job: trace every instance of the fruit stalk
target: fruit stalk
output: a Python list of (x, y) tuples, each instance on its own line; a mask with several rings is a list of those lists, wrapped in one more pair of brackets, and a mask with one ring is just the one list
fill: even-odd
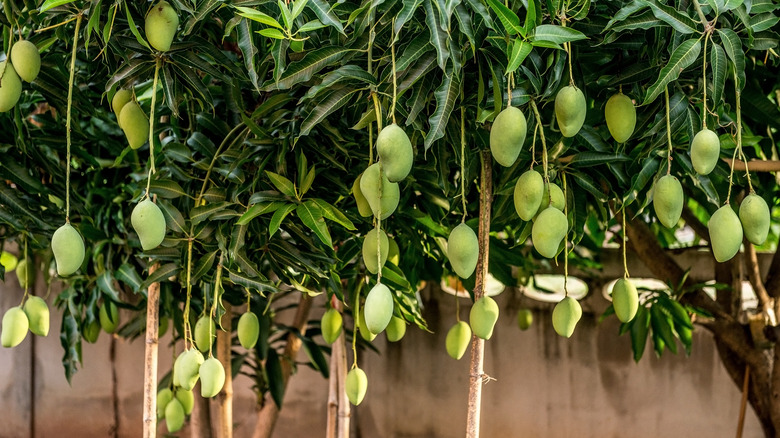
[(664, 91), (665, 101), (666, 123), (666, 130), (668, 147), (667, 160), (667, 175), (671, 174), (672, 148), (671, 129), (670, 112), (670, 108), (668, 86), (665, 86)]
[(536, 128), (539, 132), (543, 150), (542, 152), (543, 170), (543, 174), (545, 185), (549, 185), (548, 166), (548, 160), (546, 142), (545, 138), (540, 114), (533, 98), (530, 103), (536, 119)]
[[(744, 162), (746, 175), (750, 194), (754, 194), (755, 193), (750, 176), (747, 158), (742, 149), (742, 129), (741, 106), (741, 90), (740, 90), (737, 82), (736, 73), (735, 74), (735, 89), (736, 111), (736, 148)], [(732, 160), (732, 171), (734, 166)]]
[(708, 41), (710, 36), (710, 32), (706, 31), (703, 54), (703, 71), (702, 75), (703, 81), (703, 100), (702, 123), (703, 129), (707, 129), (707, 83), (706, 78), (707, 56), (707, 51)]
[[(144, 384), (143, 436), (145, 438), (156, 438), (157, 420), (157, 408), (156, 404), (157, 392), (158, 343), (159, 313), (159, 299), (160, 287), (159, 283), (152, 283), (148, 289), (145, 341)], [(150, 275), (158, 268), (158, 263), (149, 267)]]
[[(492, 159), (489, 151), (481, 151), (481, 157), (482, 165), (480, 183), (479, 247), (479, 258), (477, 267), (474, 294), (475, 302), (484, 296), (484, 286), (488, 271), (489, 245), (489, 236), (491, 216), (492, 181)], [(469, 384), (468, 409), (466, 431), (466, 438), (478, 438), (480, 431), (480, 413), (483, 381), (486, 377), (483, 370), (484, 356), (484, 340), (472, 335)]]
[(461, 107), (461, 118), (460, 122), (461, 145), (460, 168), (460, 177), (462, 208), (462, 218), (461, 222), (464, 224), (467, 213), (467, 205), (465, 197), (465, 146), (466, 142), (465, 137), (465, 107)]
[(159, 73), (161, 61), (159, 57), (155, 64), (155, 70), (152, 89), (151, 106), (149, 124), (149, 135), (150, 163), (150, 167), (147, 179), (146, 196), (150, 196), (150, 187), (152, 175), (156, 173), (154, 155), (154, 134), (155, 112), (157, 88), (159, 77)]
[(69, 223), (70, 201), (69, 195), (70, 191), (70, 175), (71, 153), (71, 120), (73, 89), (75, 74), (75, 64), (82, 16), (80, 13), (76, 18), (72, 53), (70, 67), (68, 89), (67, 107), (66, 112), (66, 219), (66, 223)]

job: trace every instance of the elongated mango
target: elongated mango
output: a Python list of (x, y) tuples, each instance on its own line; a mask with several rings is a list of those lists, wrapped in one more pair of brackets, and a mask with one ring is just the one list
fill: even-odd
[(118, 121), (120, 116), (121, 110), (124, 106), (132, 100), (133, 96), (132, 91), (125, 89), (119, 89), (114, 95), (111, 103), (113, 112), (116, 116)]
[(393, 314), (394, 303), (391, 291), (383, 284), (379, 283), (374, 286), (368, 294), (365, 301), (364, 310), (366, 326), (369, 331), (374, 334), (379, 334), (387, 327)]
[(586, 114), (586, 101), (583, 92), (575, 86), (565, 86), (557, 93), (555, 101), (555, 112), (558, 125), (564, 137), (573, 137), (579, 132), (584, 122)]
[(168, 2), (163, 0), (157, 3), (148, 13), (145, 18), (145, 35), (150, 45), (159, 51), (164, 52), (169, 50), (179, 24), (179, 18), (176, 12)]
[(41, 60), (39, 51), (35, 44), (27, 40), (23, 40), (13, 44), (10, 55), (11, 61), (15, 70), (20, 78), (27, 82), (31, 82), (35, 80), (40, 72)]
[(388, 251), (387, 261), (394, 265), (399, 266), (400, 258), (400, 249), (396, 241), (392, 237), (388, 237), (389, 246)]
[(206, 359), (200, 367), (199, 372), (201, 383), (201, 395), (205, 398), (210, 398), (216, 396), (222, 389), (224, 385), (226, 377), (224, 368), (220, 361), (213, 357)]
[(128, 141), (129, 146), (133, 149), (137, 149), (144, 145), (148, 140), (150, 127), (149, 120), (140, 107), (134, 100), (125, 104), (121, 110), (118, 123), (120, 127), (123, 131)]
[(342, 332), (343, 320), (341, 313), (337, 310), (332, 308), (326, 311), (321, 320), (321, 330), (323, 338), (328, 344), (333, 344), (338, 338)]
[(56, 263), (58, 275), (62, 277), (68, 276), (76, 272), (80, 267), (83, 262), (85, 255), (85, 249), (84, 242), (81, 236), (75, 228), (70, 223), (66, 223), (55, 231), (51, 239), (51, 246)]
[(194, 332), (194, 339), (196, 347), (202, 352), (207, 352), (216, 337), (216, 325), (213, 319), (207, 316), (203, 316), (197, 321)]
[(635, 128), (636, 122), (636, 110), (632, 101), (629, 97), (619, 92), (611, 97), (607, 102), (605, 108), (605, 117), (608, 129), (612, 137), (619, 143), (623, 143), (631, 137)]
[(561, 243), (564, 239), (568, 231), (568, 220), (565, 214), (561, 211), (554, 207), (548, 207), (538, 216), (532, 227), (532, 242), (534, 247), (543, 257), (550, 258), (555, 258)]
[(367, 377), (365, 373), (362, 369), (355, 367), (348, 372), (345, 384), (345, 390), (350, 403), (356, 406), (362, 402), (367, 392)]
[(239, 318), (239, 321), (237, 327), (237, 332), (239, 343), (245, 348), (249, 350), (254, 348), (259, 338), (259, 333), (260, 329), (259, 320), (253, 312), (248, 311)]
[(517, 181), (514, 191), (514, 203), (515, 209), (519, 217), (525, 221), (531, 220), (535, 216), (541, 205), (544, 192), (544, 182), (540, 173), (534, 170), (528, 170), (521, 175)]
[(377, 137), (376, 141), (378, 154), (382, 163), (385, 174), (387, 178), (390, 182), (397, 182), (403, 180), (409, 173), (412, 167), (413, 159), (413, 149), (409, 138), (402, 128), (394, 123), (383, 128)]
[(680, 219), (684, 202), (684, 196), (682, 186), (676, 177), (672, 175), (666, 175), (658, 179), (653, 190), (653, 207), (660, 222), (667, 228), (672, 228), (676, 226)]
[(771, 215), (769, 208), (766, 202), (762, 197), (755, 194), (750, 194), (742, 201), (739, 211), (739, 216), (744, 232), (745, 237), (754, 245), (762, 245), (766, 240), (769, 232)]
[(24, 305), (23, 308), (29, 322), (29, 330), (34, 334), (40, 336), (47, 336), (50, 328), (50, 312), (47, 303), (42, 298), (35, 296), (29, 296)]
[(371, 332), (368, 328), (365, 319), (365, 306), (360, 309), (357, 322), (358, 328), (360, 334), (363, 339), (369, 342), (373, 341), (376, 338), (377, 334)]
[(204, 361), (203, 355), (195, 347), (186, 351), (181, 360), (178, 372), (179, 372), (179, 381), (181, 388), (188, 390), (192, 390), (199, 378), (199, 370)]
[(401, 340), (404, 336), (406, 332), (406, 322), (401, 318), (393, 315), (390, 321), (386, 328), (386, 332), (387, 338), (389, 342), (397, 342)]
[(718, 135), (714, 132), (708, 129), (703, 129), (695, 135), (691, 144), (690, 153), (692, 165), (698, 174), (703, 175), (708, 175), (716, 166), (720, 156), (720, 141)]
[(636, 288), (630, 280), (626, 279), (619, 279), (614, 285), (611, 292), (613, 306), (617, 317), (621, 322), (626, 323), (630, 322), (636, 314), (638, 309), (638, 293)]
[(175, 398), (168, 402), (165, 408), (165, 419), (167, 428), (170, 433), (174, 433), (178, 431), (183, 427), (185, 420), (185, 415), (184, 410), (180, 402)]
[(467, 278), (472, 275), (476, 267), (479, 255), (479, 243), (475, 232), (466, 223), (461, 223), (452, 230), (448, 239), (447, 254), (449, 260), (456, 274), (462, 278)]
[(8, 111), (14, 107), (21, 97), (22, 87), (21, 81), (12, 64), (7, 60), (0, 62), (0, 113)]
[(509, 167), (513, 165), (517, 159), (522, 149), (526, 136), (526, 118), (520, 109), (510, 106), (501, 111), (496, 117), (491, 128), (490, 135), (490, 147), (493, 158), (501, 165), (505, 167)]
[(175, 387), (181, 387), (181, 375), (182, 377), (181, 365), (188, 352), (189, 351), (185, 350), (181, 352), (176, 358), (173, 365), (172, 370), (172, 382)]
[(470, 326), (473, 334), (482, 339), (488, 340), (492, 336), (494, 328), (499, 315), (499, 309), (497, 303), (489, 296), (484, 296), (476, 301), (472, 307), (470, 313)]
[(367, 270), (372, 274), (376, 274), (384, 265), (388, 257), (389, 245), (388, 237), (384, 231), (374, 228), (367, 233), (362, 244), (362, 257)]
[(29, 327), (29, 321), (23, 309), (17, 306), (7, 310), (2, 319), (2, 331), (0, 334), (0, 342), (4, 348), (11, 348), (20, 344), (26, 337)]
[(372, 209), (367, 200), (360, 189), (360, 185), (362, 174), (356, 178), (356, 179), (352, 187), (352, 194), (355, 199), (359, 214), (363, 217), (368, 217), (373, 215)]
[(28, 287), (32, 287), (35, 277), (34, 262), (30, 261), (27, 259), (21, 258), (16, 267), (16, 273), (19, 284), (22, 289), (27, 289)]
[(463, 321), (460, 321), (451, 327), (446, 336), (445, 343), (447, 354), (458, 361), (465, 353), (468, 347), (472, 334), (469, 324)]
[[(390, 182), (381, 170), (380, 163), (375, 163), (367, 168), (364, 172), (360, 180), (360, 188), (363, 195), (366, 199), (375, 217), (379, 217), (383, 220), (390, 216), (396, 209), (398, 205), (400, 197), (400, 191), (397, 183)], [(380, 172), (381, 174), (381, 187), (380, 184)]]
[(135, 206), (131, 215), (131, 222), (134, 229), (139, 237), (143, 250), (150, 250), (159, 246), (164, 239), (166, 230), (166, 224), (164, 216), (160, 208), (148, 198), (146, 198)]
[(554, 329), (560, 336), (568, 338), (572, 335), (575, 328), (582, 315), (582, 309), (578, 301), (571, 297), (567, 296), (554, 307), (552, 316), (552, 320)]
[(99, 319), (101, 327), (105, 332), (111, 334), (115, 332), (119, 324), (119, 313), (116, 304), (110, 300), (105, 300), (99, 311)]
[(728, 203), (718, 209), (710, 218), (708, 225), (711, 246), (714, 257), (718, 262), (722, 263), (731, 259), (738, 253), (743, 239), (743, 232), (742, 225), (737, 215)]

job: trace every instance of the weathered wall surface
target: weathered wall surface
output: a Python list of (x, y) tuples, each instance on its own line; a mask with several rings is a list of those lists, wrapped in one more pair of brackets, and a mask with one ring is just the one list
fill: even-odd
[[(596, 320), (604, 306), (602, 298), (592, 297), (584, 302), (585, 315), (570, 341), (556, 336), (549, 322), (551, 305), (533, 302), (535, 323), (526, 333), (516, 329), (514, 316), (520, 301), (507, 292), (498, 297), (503, 312), (493, 338), (487, 343), (485, 372), (496, 379), (484, 386), (482, 425), (483, 437), (598, 437), (731, 436), (736, 428), (740, 395), (721, 365), (708, 333), (696, 329), (692, 357), (667, 355), (656, 359), (649, 345), (645, 358), (638, 364), (633, 363), (628, 337), (617, 337), (617, 323), (613, 317), (597, 325)], [(0, 411), (4, 412), (0, 438), (53, 437), (140, 437), (143, 345), (142, 341), (112, 340), (104, 333), (95, 345), (84, 343), (84, 365), (69, 386), (63, 374), (58, 334), (61, 316), (52, 315), (52, 331), (47, 338), (29, 337), (17, 348), (0, 350)], [(463, 436), (466, 411), (468, 354), (460, 361), (451, 360), (444, 351), (444, 336), (455, 319), (455, 299), (440, 292), (426, 299), (425, 314), (433, 334), (410, 328), (402, 344), (387, 344), (381, 335), (375, 342), (383, 354), (361, 353), (360, 364), (369, 375), (369, 389), (364, 403), (353, 412), (354, 436), (368, 438), (449, 438)], [(320, 375), (303, 366), (291, 382), (275, 435), (279, 438), (324, 436), (327, 383)], [(240, 375), (235, 382), (235, 436), (250, 437), (255, 421), (254, 399), (249, 378)], [(0, 291), (0, 312), (19, 303), (21, 294), (11, 273)], [(171, 358), (168, 336), (161, 341), (160, 376), (169, 370)], [(744, 437), (761, 437), (761, 430), (752, 411), (748, 410)], [(468, 306), (461, 306), (461, 319), (468, 319)], [(298, 361), (307, 360), (302, 352)]]

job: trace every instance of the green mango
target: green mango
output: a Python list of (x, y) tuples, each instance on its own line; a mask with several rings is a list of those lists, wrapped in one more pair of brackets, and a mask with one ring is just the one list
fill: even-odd
[(206, 359), (200, 367), (199, 372), (201, 383), (201, 394), (203, 398), (210, 398), (216, 396), (222, 389), (224, 385), (226, 377), (224, 368), (220, 361), (217, 358), (211, 357)]
[(174, 398), (165, 406), (165, 416), (166, 426), (170, 434), (179, 431), (183, 427), (185, 420), (185, 414), (184, 409), (179, 401)]
[(191, 415), (194, 405), (194, 394), (192, 390), (188, 391), (180, 388), (175, 391), (175, 397), (181, 404), (183, 408), (186, 415)]
[(362, 174), (357, 177), (357, 178), (353, 184), (352, 189), (352, 194), (355, 199), (359, 214), (363, 217), (368, 217), (373, 215), (373, 212), (367, 200), (360, 189), (360, 185)]
[(100, 332), (101, 328), (100, 324), (98, 320), (94, 320), (84, 327), (82, 331), (82, 335), (85, 341), (92, 344), (96, 343), (99, 337)]
[(739, 216), (744, 232), (745, 237), (754, 245), (762, 245), (766, 240), (769, 232), (771, 216), (769, 208), (766, 202), (762, 197), (753, 193), (745, 197), (740, 206), (739, 212)]
[(505, 167), (509, 167), (513, 165), (517, 159), (524, 143), (526, 136), (527, 125), (525, 116), (520, 109), (510, 106), (501, 111), (496, 117), (492, 125), (490, 132), (490, 147), (493, 158), (501, 165)]
[(543, 257), (550, 258), (554, 258), (558, 252), (561, 243), (564, 239), (568, 231), (568, 221), (566, 215), (560, 210), (551, 206), (542, 211), (537, 218), (532, 227), (532, 242), (534, 247)]
[(726, 204), (718, 209), (710, 218), (708, 225), (711, 246), (714, 257), (718, 262), (722, 263), (731, 259), (738, 253), (743, 239), (743, 230), (739, 218), (730, 205)]
[(518, 312), (517, 319), (518, 327), (524, 331), (528, 329), (532, 325), (533, 319), (533, 314), (531, 310), (527, 309), (520, 309)]
[(159, 319), (158, 332), (158, 338), (161, 337), (167, 332), (168, 326), (169, 321), (167, 317), (160, 317)]
[(182, 376), (181, 365), (183, 361), (187, 354), (187, 350), (184, 350), (177, 356), (174, 362), (172, 369), (172, 379), (174, 387), (178, 387), (182, 386), (180, 377)]
[(659, 220), (665, 227), (672, 228), (676, 226), (680, 219), (684, 201), (684, 196), (681, 184), (675, 176), (671, 175), (665, 175), (657, 180), (653, 190), (653, 203), (654, 209)]
[(376, 338), (377, 334), (370, 332), (367, 326), (365, 319), (365, 311), (364, 307), (359, 310), (357, 325), (358, 323), (358, 329), (360, 334), (363, 339), (369, 342), (373, 341)]
[(0, 113), (8, 111), (14, 107), (21, 97), (22, 87), (21, 81), (12, 64), (7, 60), (0, 62)]
[(50, 312), (47, 303), (42, 298), (35, 296), (29, 296), (24, 305), (23, 308), (29, 322), (29, 329), (33, 334), (44, 337), (47, 336), (50, 328)]
[(151, 46), (159, 51), (164, 52), (169, 50), (179, 24), (179, 18), (176, 12), (170, 4), (166, 1), (160, 1), (149, 11), (145, 18), (145, 34), (148, 41)]
[(555, 104), (555, 111), (557, 122), (561, 132), (564, 137), (573, 137), (579, 132), (584, 122), (586, 115), (586, 99), (581, 89), (571, 85), (562, 88), (556, 95)]
[(386, 333), (388, 341), (392, 342), (396, 342), (401, 340), (404, 336), (406, 332), (406, 322), (401, 318), (393, 315), (390, 321), (386, 328)]
[(571, 297), (567, 296), (554, 307), (552, 316), (553, 328), (560, 336), (568, 338), (573, 334), (575, 327), (582, 315), (582, 310), (578, 301)]
[(181, 388), (189, 391), (193, 389), (199, 378), (199, 371), (200, 367), (204, 362), (204, 357), (195, 347), (186, 351), (182, 357), (178, 372), (179, 374), (179, 381)]
[(133, 99), (133, 95), (132, 91), (125, 89), (119, 89), (114, 95), (111, 103), (112, 109), (116, 116), (118, 122), (121, 112), (122, 108)]
[(384, 284), (378, 283), (369, 292), (365, 300), (364, 311), (366, 326), (369, 331), (374, 334), (379, 334), (387, 327), (393, 314), (394, 304), (392, 293)]
[(203, 316), (197, 321), (194, 332), (194, 339), (196, 347), (202, 352), (208, 352), (216, 336), (216, 325), (213, 319), (208, 316)]
[(447, 245), (447, 256), (456, 274), (462, 278), (467, 278), (472, 275), (476, 267), (479, 256), (479, 244), (477, 235), (467, 224), (461, 223), (453, 229), (448, 238)]
[(2, 319), (2, 331), (0, 334), (0, 342), (4, 348), (11, 348), (20, 344), (26, 337), (29, 327), (29, 321), (23, 309), (17, 306), (7, 310)]
[(85, 247), (84, 242), (81, 236), (78, 232), (70, 223), (66, 223), (55, 231), (51, 239), (51, 246), (56, 263), (58, 275), (62, 277), (66, 277), (76, 272), (81, 266), (84, 260), (85, 254)]
[(110, 300), (105, 300), (99, 310), (99, 319), (102, 329), (107, 333), (111, 334), (115, 332), (119, 324), (119, 313), (116, 304)]
[(402, 128), (394, 123), (383, 128), (378, 135), (376, 140), (377, 152), (381, 161), (385, 175), (390, 182), (397, 182), (403, 180), (409, 173), (412, 167), (413, 161), (413, 149), (409, 138)]
[(245, 349), (250, 350), (254, 348), (259, 338), (260, 325), (258, 317), (252, 311), (248, 311), (239, 318), (239, 321), (237, 327), (237, 333), (239, 342)]
[(355, 367), (348, 372), (345, 384), (345, 389), (348, 398), (351, 403), (356, 406), (360, 404), (363, 400), (367, 391), (367, 377), (365, 373), (362, 369)]
[(362, 175), (360, 182), (360, 188), (362, 193), (365, 197), (375, 217), (379, 217), (383, 220), (390, 216), (396, 209), (398, 205), (400, 197), (400, 192), (398, 184), (388, 180), (384, 172), (381, 172), (381, 194), (380, 191), (380, 163), (375, 163), (367, 168)]
[(605, 106), (605, 118), (608, 129), (612, 137), (619, 143), (623, 143), (629, 139), (633, 133), (636, 123), (636, 109), (631, 99), (620, 92), (610, 97)]
[(488, 296), (484, 296), (475, 302), (470, 311), (470, 326), (473, 334), (482, 339), (488, 340), (492, 336), (494, 328), (499, 315), (499, 309), (495, 300)]
[(518, 215), (522, 220), (527, 221), (531, 220), (540, 209), (544, 192), (544, 180), (539, 172), (532, 170), (528, 170), (521, 175), (516, 183), (514, 191), (514, 203), (515, 209)]
[(613, 306), (617, 317), (621, 322), (626, 323), (630, 322), (635, 316), (638, 309), (639, 299), (637, 290), (633, 283), (627, 279), (619, 279), (614, 285), (611, 292)]
[[(374, 228), (367, 233), (362, 244), (362, 257), (367, 270), (372, 274), (376, 274), (384, 265), (388, 257), (389, 245), (387, 234), (382, 230), (378, 230)], [(380, 260), (377, 260), (377, 254), (379, 246)], [(382, 263), (378, 267), (377, 263)]]
[(13, 272), (16, 268), (19, 262), (16, 256), (3, 250), (0, 254), (0, 265), (2, 265), (6, 273)]
[(535, 221), (540, 213), (549, 207), (553, 207), (563, 212), (565, 205), (565, 198), (562, 189), (556, 184), (550, 183), (544, 185), (544, 188), (542, 196), (542, 200), (534, 218), (532, 219)]
[(468, 348), (468, 346), (472, 336), (471, 328), (465, 321), (460, 321), (451, 327), (446, 336), (445, 344), (447, 352), (452, 358), (459, 360), (464, 355)]
[(331, 308), (326, 311), (321, 320), (321, 330), (324, 340), (329, 344), (333, 344), (341, 334), (343, 325), (343, 319), (341, 313), (333, 308)]
[(131, 222), (133, 227), (140, 239), (143, 250), (147, 251), (158, 247), (164, 239), (166, 230), (166, 222), (163, 214), (160, 208), (148, 198), (146, 198), (135, 206), (131, 215)]
[(133, 149), (138, 149), (148, 141), (150, 128), (149, 120), (141, 108), (134, 100), (125, 104), (121, 110), (118, 123), (120, 127), (123, 131), (128, 141), (129, 146)]
[(394, 239), (390, 237), (388, 237), (389, 244), (387, 261), (399, 267), (400, 257), (400, 249), (398, 245)]
[(691, 161), (694, 168), (699, 175), (708, 175), (716, 166), (720, 156), (720, 141), (718, 135), (714, 132), (708, 129), (703, 129), (695, 135), (691, 145), (690, 151)]
[(165, 412), (167, 405), (173, 398), (173, 392), (168, 388), (164, 388), (157, 392), (156, 401), (157, 419), (162, 420), (165, 416)]
[(10, 55), (11, 62), (16, 72), (21, 79), (27, 82), (31, 82), (35, 80), (40, 72), (41, 64), (41, 60), (39, 51), (35, 44), (27, 40), (22, 40), (13, 44)]
[(34, 264), (27, 259), (20, 259), (16, 267), (16, 271), (17, 279), (21, 288), (26, 290), (28, 287), (32, 287), (35, 279), (35, 273)]

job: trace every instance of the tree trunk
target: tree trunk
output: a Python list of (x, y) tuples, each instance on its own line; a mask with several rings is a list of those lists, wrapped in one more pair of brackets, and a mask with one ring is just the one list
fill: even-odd
[(211, 438), (212, 434), (210, 408), (209, 400), (202, 397), (201, 398), (200, 383), (199, 381), (193, 390), (195, 400), (193, 410), (190, 419), (190, 438)]
[[(479, 244), (479, 257), (476, 269), (476, 279), (474, 293), (475, 302), (484, 296), (484, 283), (488, 273), (489, 243), (489, 236), (491, 216), (492, 188), (492, 157), (489, 150), (481, 150), (480, 207), (478, 236)], [(480, 421), (482, 389), (484, 377), (483, 365), (484, 361), (484, 341), (473, 334), (471, 347), (468, 406), (466, 433), (466, 438), (479, 438), (480, 432)]]
[(232, 345), (232, 332), (230, 328), (232, 324), (232, 307), (228, 302), (224, 302), (226, 312), (223, 316), (226, 322), (228, 328), (227, 332), (220, 330), (217, 331), (217, 356), (225, 369), (225, 382), (223, 388), (217, 396), (216, 401), (218, 408), (218, 417), (217, 438), (233, 438), (233, 413), (232, 409), (233, 393), (231, 365), (232, 359), (231, 349)]
[[(160, 283), (154, 283), (149, 286), (147, 293), (147, 312), (145, 336), (144, 384), (143, 430), (143, 438), (156, 438), (157, 416), (156, 410), (158, 351), (159, 303)], [(149, 272), (150, 276), (157, 268), (157, 264), (150, 266)]]

